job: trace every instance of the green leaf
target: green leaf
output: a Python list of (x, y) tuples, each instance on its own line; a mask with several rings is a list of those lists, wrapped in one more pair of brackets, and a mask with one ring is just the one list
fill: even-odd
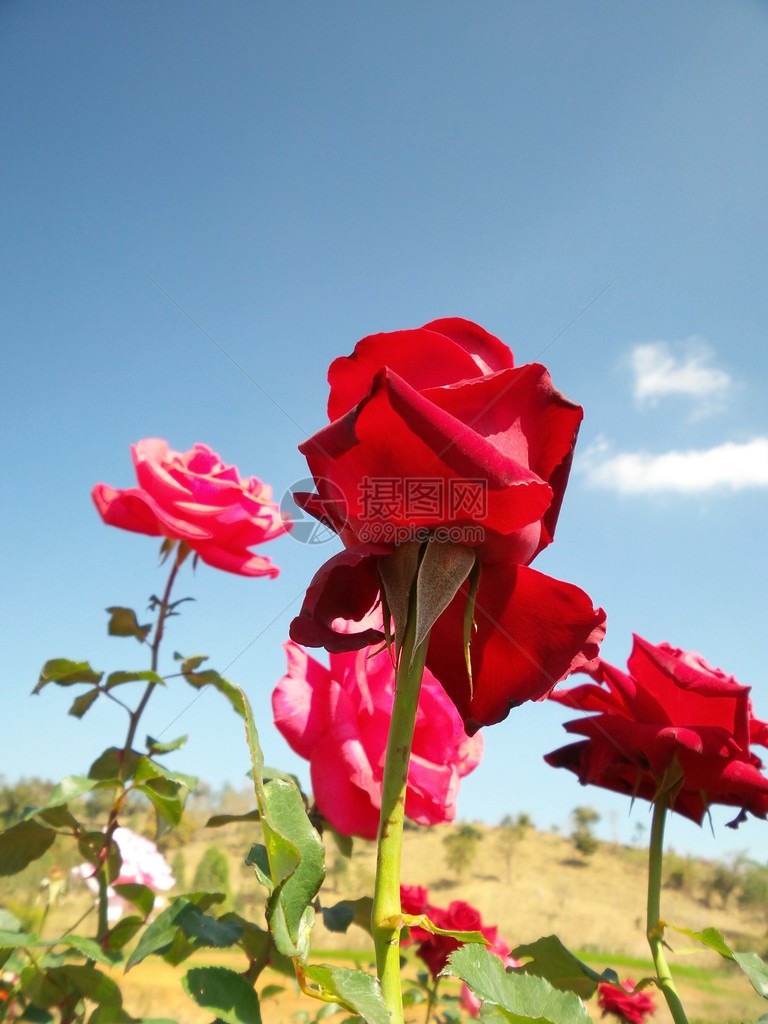
[(223, 814), (215, 815), (208, 819), (205, 825), (206, 828), (211, 828), (220, 827), (235, 822), (255, 822), (260, 820), (260, 813), (257, 809), (243, 814)]
[(71, 706), (68, 713), (73, 717), (82, 718), (94, 703), (97, 699), (101, 691), (96, 687), (77, 697)]
[(286, 782), (293, 783), (301, 793), (301, 786), (300, 781), (295, 774), (286, 772), (276, 768), (265, 765), (262, 770), (262, 778), (265, 783), (274, 779), (279, 779)]
[(57, 939), (49, 940), (42, 944), (52, 947), (62, 945), (79, 953), (84, 957), (108, 967), (112, 967), (121, 960), (117, 953), (107, 953), (96, 940), (72, 934), (68, 934)]
[(107, 935), (107, 942), (109, 949), (117, 952), (122, 950), (134, 937), (144, 924), (144, 919), (136, 915), (129, 915), (121, 918), (109, 931)]
[(92, 763), (88, 773), (88, 778), (112, 782), (114, 786), (120, 785), (123, 777), (127, 780), (133, 777), (139, 756), (135, 751), (129, 750), (126, 755), (121, 747), (109, 747)]
[(116, 671), (111, 673), (107, 678), (106, 685), (106, 689), (110, 690), (120, 685), (138, 681), (143, 681), (165, 686), (166, 684), (162, 676), (155, 672), (150, 670), (141, 670), (139, 671)]
[(197, 779), (188, 775), (172, 772), (149, 758), (141, 756), (138, 760), (135, 773), (136, 789), (144, 793), (150, 800), (160, 815), (176, 827), (180, 823), (186, 798), (197, 783)]
[(146, 745), (150, 755), (165, 754), (175, 751), (183, 747), (187, 741), (188, 736), (184, 735), (172, 741), (164, 743), (148, 735), (146, 739)]
[(265, 785), (263, 781), (264, 761), (250, 707), (242, 693), (246, 724), (246, 735), (251, 756), (254, 784), (261, 820), (270, 878), (274, 887), (267, 900), (266, 914), (278, 951), (287, 956), (305, 956), (308, 949), (308, 938), (314, 914), (310, 905), (325, 877), (323, 845), (318, 834), (309, 821), (300, 792), (295, 785), (276, 778)]
[(494, 1004), (503, 1018), (512, 1024), (590, 1024), (590, 1017), (581, 999), (573, 993), (559, 991), (542, 978), (516, 970), (506, 972), (502, 961), (482, 946), (468, 943), (452, 953), (440, 976), (453, 976), (464, 980), (482, 1001)]
[(184, 803), (180, 795), (180, 788), (172, 783), (162, 779), (156, 779), (135, 787), (136, 790), (145, 794), (155, 808), (159, 815), (175, 827), (180, 824), (183, 812)]
[(77, 776), (68, 776), (55, 786), (45, 803), (39, 807), (30, 809), (25, 812), (24, 817), (29, 818), (49, 809), (61, 807), (102, 785), (99, 781), (92, 778)]
[(331, 907), (322, 908), (322, 912), (323, 923), (327, 930), (338, 933), (346, 933), (350, 925), (354, 922), (355, 916), (355, 909), (352, 901), (343, 901)]
[(269, 984), (262, 989), (259, 995), (260, 1000), (268, 999), (276, 996), (287, 990), (285, 986), (274, 984)]
[(197, 777), (172, 771), (148, 757), (140, 756), (137, 763), (135, 777), (137, 782), (141, 782), (160, 778), (171, 782), (189, 791), (193, 790), (198, 781)]
[(588, 999), (595, 993), (598, 983), (605, 982), (615, 985), (619, 985), (619, 978), (615, 971), (608, 969), (600, 974), (582, 962), (566, 948), (558, 937), (552, 935), (541, 938), (534, 943), (521, 945), (511, 952), (516, 959), (530, 958), (529, 962), (524, 964), (521, 970), (529, 974), (544, 978), (557, 989), (574, 992), (583, 999)]
[(346, 932), (350, 924), (354, 923), (365, 930), (370, 934), (371, 928), (372, 897), (363, 897), (356, 900), (345, 900), (329, 908), (322, 908), (322, 915), (325, 926), (328, 930), (336, 932)]
[(122, 883), (114, 886), (115, 893), (136, 907), (145, 918), (149, 916), (154, 906), (155, 898), (155, 893), (149, 886), (138, 883)]
[(40, 818), (45, 824), (57, 829), (71, 829), (75, 834), (80, 827), (80, 823), (69, 810), (66, 804), (41, 810), (36, 813), (36, 817)]
[(118, 1007), (122, 1006), (122, 996), (119, 986), (112, 979), (96, 968), (85, 965), (68, 965), (50, 969), (46, 972), (48, 981), (55, 986), (72, 989), (82, 996), (99, 1004)]
[(712, 949), (726, 959), (733, 959), (733, 952), (726, 941), (723, 935), (716, 929), (712, 927), (706, 928), (701, 931), (695, 931), (683, 928), (667, 923), (667, 926), (680, 934), (685, 934)]
[(211, 916), (198, 912), (198, 914), (191, 914), (182, 921), (182, 930), (187, 937), (196, 941), (199, 945), (223, 948), (236, 944), (243, 937), (243, 929), (239, 922), (231, 920), (227, 921), (217, 920)]
[(229, 912), (217, 919), (221, 922), (235, 922), (240, 927), (242, 934), (239, 941), (249, 958), (254, 961), (262, 961), (266, 964), (272, 942), (269, 933), (250, 921), (233, 912)]
[(751, 952), (744, 953), (734, 952), (733, 959), (747, 976), (756, 992), (765, 999), (768, 999), (768, 966), (757, 953)]
[(144, 643), (152, 628), (152, 624), (139, 625), (136, 614), (132, 609), (116, 606), (105, 609), (110, 615), (108, 626), (108, 634), (115, 636), (133, 636), (140, 642)]
[(758, 954), (753, 952), (737, 952), (732, 950), (722, 934), (716, 928), (707, 928), (699, 932), (677, 927), (673, 925), (667, 925), (677, 932), (691, 937), (712, 949), (724, 958), (733, 960), (747, 976), (756, 992), (764, 998), (768, 999), (768, 966)]
[(126, 971), (138, 964), (149, 955), (169, 947), (185, 921), (204, 910), (213, 903), (223, 900), (223, 894), (218, 893), (196, 892), (176, 897), (166, 909), (162, 911), (154, 921), (149, 924), (127, 962)]
[(224, 967), (202, 967), (190, 969), (182, 979), (182, 986), (187, 993), (198, 1005), (215, 1014), (217, 1019), (225, 1024), (260, 1024), (261, 1018), (259, 1000), (254, 990), (241, 974)]
[(480, 931), (473, 930), (467, 931), (444, 929), (434, 924), (426, 914), (415, 915), (401, 914), (398, 919), (399, 923), (408, 927), (417, 927), (434, 934), (452, 937), (463, 943), (487, 944), (487, 941)]
[(359, 970), (326, 965), (297, 965), (296, 970), (303, 987), (315, 987), (319, 996), (324, 999), (332, 998), (343, 1007), (356, 1013), (368, 1024), (390, 1024), (390, 1016), (383, 999), (378, 979), (374, 976)]
[(18, 932), (22, 931), (22, 925), (19, 919), (11, 912), (4, 908), (0, 907), (0, 930), (14, 932)]
[(32, 692), (38, 694), (49, 682), (62, 686), (68, 686), (83, 682), (91, 684), (99, 684), (104, 674), (93, 670), (89, 662), (78, 662), (62, 658), (48, 660), (41, 670), (40, 676), (37, 684)]
[(270, 873), (269, 859), (267, 853), (266, 847), (262, 844), (253, 844), (244, 862), (253, 867), (258, 880), (267, 890), (271, 894), (274, 890), (274, 885)]
[(0, 930), (0, 948), (7, 949), (24, 947), (33, 945), (38, 941), (38, 937), (34, 934), (26, 933), (21, 931), (9, 930)]
[(240, 690), (214, 670), (210, 669), (199, 672), (194, 670), (208, 658), (204, 656), (194, 656), (187, 658), (175, 655), (181, 662), (181, 672), (187, 683), (200, 691), (210, 685), (227, 698), (234, 709), (240, 716), (244, 716), (243, 697)]
[(52, 845), (56, 837), (56, 831), (46, 828), (31, 820), (25, 820), (0, 833), (0, 876), (6, 876), (15, 874), (22, 870), (29, 864), (41, 857)]
[(181, 896), (176, 898), (146, 929), (128, 960), (126, 967), (126, 972), (139, 963), (149, 955), (159, 951), (170, 945), (178, 931), (184, 919), (194, 913), (194, 904), (185, 897)]
[[(119, 847), (113, 838), (108, 841), (106, 835), (100, 831), (91, 831), (78, 834), (78, 849), (83, 858), (95, 867), (94, 876), (103, 870), (108, 885), (116, 880), (119, 875), (122, 863)], [(106, 862), (103, 858), (104, 846), (108, 842)]]

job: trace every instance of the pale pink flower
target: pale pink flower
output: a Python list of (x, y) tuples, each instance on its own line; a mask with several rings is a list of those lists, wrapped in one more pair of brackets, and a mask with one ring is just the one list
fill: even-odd
[[(108, 919), (110, 923), (118, 920), (129, 904), (114, 890), (113, 885), (136, 883), (146, 885), (155, 892), (169, 890), (175, 883), (175, 879), (164, 857), (153, 842), (125, 827), (121, 826), (114, 829), (113, 838), (119, 849), (122, 862), (119, 876), (107, 890), (108, 904)], [(94, 895), (98, 896), (99, 888), (93, 864), (84, 863), (72, 869), (72, 875), (81, 879)], [(160, 905), (162, 901), (158, 900), (155, 905)]]

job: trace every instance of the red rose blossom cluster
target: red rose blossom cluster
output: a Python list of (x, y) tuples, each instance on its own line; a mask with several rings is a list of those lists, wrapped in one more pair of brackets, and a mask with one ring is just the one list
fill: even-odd
[(653, 801), (662, 786), (671, 787), (672, 808), (700, 824), (710, 804), (722, 804), (741, 808), (733, 826), (743, 819), (747, 811), (760, 818), (768, 816), (768, 779), (761, 773), (762, 762), (752, 751), (751, 744), (768, 745), (768, 724), (753, 717), (749, 689), (719, 669), (711, 667), (701, 656), (664, 644), (654, 645), (636, 635), (626, 673), (603, 661), (582, 670), (595, 681), (552, 693), (552, 700), (595, 715), (566, 723), (566, 730), (587, 737), (547, 755), (545, 759), (552, 766), (563, 767), (575, 773), (580, 781)]
[[(510, 956), (510, 947), (498, 934), (497, 926), (485, 926), (479, 911), (464, 901), (459, 900), (451, 901), (446, 909), (429, 904), (427, 889), (421, 886), (400, 886), (402, 913), (413, 915), (425, 914), (434, 925), (445, 930), (460, 931), (479, 931), (489, 943), (487, 948), (508, 966), (513, 967), (519, 966), (519, 962)], [(412, 942), (417, 943), (416, 954), (425, 962), (434, 980), (445, 966), (451, 953), (463, 945), (460, 941), (449, 936), (433, 934), (425, 929), (415, 926), (409, 929), (410, 936), (402, 945)]]
[(598, 983), (598, 1004), (603, 1012), (603, 1016), (610, 1014), (615, 1015), (619, 1020), (628, 1024), (644, 1024), (648, 1016), (654, 1012), (655, 1003), (652, 995), (645, 991), (635, 991), (635, 983), (633, 979), (628, 978), (618, 986), (605, 982)]
[(313, 578), (300, 613), (291, 626), (291, 639), (306, 646), (322, 646), (334, 653), (362, 648), (383, 639), (383, 633), (365, 626), (354, 632), (337, 630), (337, 619), (362, 621), (379, 599), (379, 561), (408, 540), (434, 538), (473, 548), (479, 572), (471, 647), (472, 681), (467, 670), (463, 636), (470, 584), (465, 583), (434, 625), (426, 663), (458, 708), (469, 732), (504, 719), (511, 708), (527, 700), (542, 698), (573, 668), (596, 657), (606, 618), (581, 589), (529, 569), (529, 564), (552, 540), (569, 473), (582, 410), (554, 388), (547, 369), (537, 363), (515, 367), (510, 348), (478, 325), (459, 318), (445, 318), (416, 329), (374, 335), (360, 340), (351, 356), (335, 359), (329, 370), (328, 424), (300, 446), (315, 480), (316, 493), (295, 496), (302, 507), (338, 533), (346, 549), (328, 561)]
[(164, 440), (149, 437), (131, 447), (138, 486), (121, 490), (100, 483), (94, 486), (91, 496), (104, 523), (130, 531), (182, 541), (210, 566), (245, 576), (277, 576), (279, 571), (268, 558), (250, 552), (251, 547), (276, 538), (290, 529), (291, 524), (283, 519), (269, 487), (254, 477), (241, 479), (235, 466), (227, 465), (207, 446), (198, 444), (184, 454), (172, 450)]

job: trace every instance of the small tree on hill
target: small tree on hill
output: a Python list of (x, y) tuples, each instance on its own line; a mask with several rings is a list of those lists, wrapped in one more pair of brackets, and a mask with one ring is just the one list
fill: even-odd
[(223, 892), (228, 899), (230, 894), (229, 883), (229, 865), (225, 854), (219, 847), (212, 845), (207, 847), (198, 865), (194, 875), (193, 884), (193, 890), (211, 890)]
[(571, 835), (571, 839), (578, 853), (588, 859), (597, 849), (599, 844), (592, 830), (594, 826), (600, 819), (599, 813), (592, 808), (587, 806), (575, 807), (571, 815), (575, 827)]
[(511, 880), (511, 868), (515, 849), (532, 823), (529, 815), (522, 813), (515, 817), (505, 814), (496, 830), (496, 845), (500, 855), (504, 862), (506, 868), (507, 882)]
[(479, 830), (468, 824), (462, 824), (444, 837), (443, 842), (445, 849), (445, 857), (448, 867), (459, 877), (470, 867), (476, 856), (482, 834)]

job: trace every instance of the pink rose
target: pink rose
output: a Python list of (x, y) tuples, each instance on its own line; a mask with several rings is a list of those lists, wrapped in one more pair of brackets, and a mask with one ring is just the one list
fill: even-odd
[(619, 987), (606, 982), (601, 982), (598, 986), (598, 1004), (603, 1011), (603, 1015), (612, 1014), (628, 1024), (643, 1024), (647, 1017), (654, 1012), (655, 1006), (652, 995), (643, 991), (635, 992), (635, 983), (631, 978), (627, 978)]
[[(339, 832), (371, 839), (377, 835), (385, 754), (394, 695), (394, 671), (387, 650), (371, 655), (367, 649), (330, 655), (330, 668), (325, 668), (296, 643), (285, 643), (289, 671), (276, 686), (272, 699), (275, 724), (294, 751), (309, 761), (313, 793), (318, 809)], [(472, 771), (482, 758), (483, 738), (467, 736), (456, 708), (429, 671), (425, 671), (415, 726), (404, 814), (418, 824), (437, 824), (454, 820), (460, 778)]]
[(93, 500), (104, 522), (127, 530), (184, 542), (208, 565), (245, 576), (276, 576), (279, 571), (266, 557), (254, 554), (248, 549), (286, 533), (291, 524), (283, 520), (270, 488), (254, 477), (241, 479), (236, 467), (225, 464), (208, 446), (197, 444), (185, 453), (174, 452), (163, 439), (148, 438), (131, 447), (138, 487), (117, 490), (105, 484), (96, 484), (92, 491)]
[[(175, 879), (165, 859), (154, 843), (125, 827), (118, 827), (114, 830), (113, 838), (119, 849), (122, 863), (119, 875), (112, 885), (137, 883), (147, 886), (156, 892), (171, 889), (175, 883)], [(99, 891), (94, 866), (89, 863), (84, 863), (72, 869), (72, 876), (81, 878), (92, 893), (97, 896)], [(128, 904), (110, 885), (107, 890), (108, 902), (108, 921), (113, 922), (119, 919)]]

